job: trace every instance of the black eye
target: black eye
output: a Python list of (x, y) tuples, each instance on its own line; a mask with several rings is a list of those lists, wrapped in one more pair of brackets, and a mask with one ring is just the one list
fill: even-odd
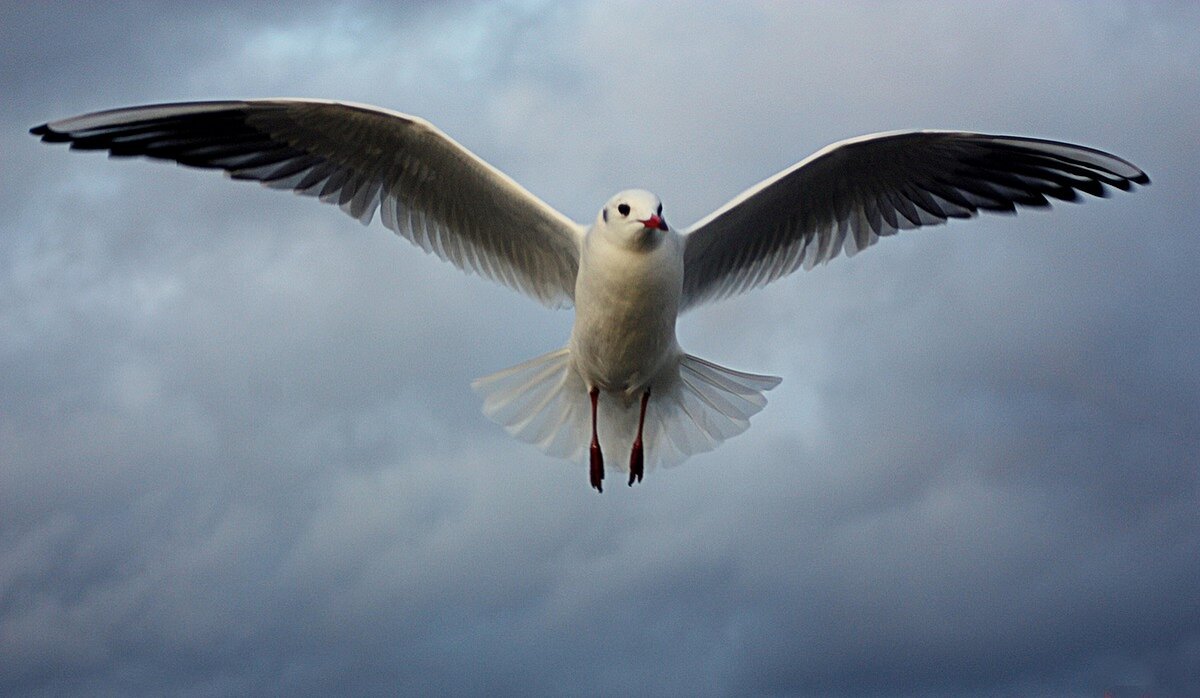
[(628, 216), (631, 210), (629, 204), (621, 203), (617, 208), (618, 212), (623, 216)]
[(657, 215), (661, 216), (662, 214), (662, 204), (660, 203), (657, 208)]

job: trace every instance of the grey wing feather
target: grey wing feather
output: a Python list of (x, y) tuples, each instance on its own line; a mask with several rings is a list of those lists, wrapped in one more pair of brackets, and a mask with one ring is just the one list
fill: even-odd
[(1051, 199), (1077, 201), (1079, 192), (1106, 197), (1109, 187), (1125, 190), (1150, 183), (1146, 174), (1129, 162), (1099, 150), (1050, 140), (946, 131), (914, 131), (870, 135), (836, 143), (750, 189), (692, 227), (685, 238), (683, 309), (758, 287), (795, 271), (829, 261), (845, 250), (849, 256), (900, 230), (943, 223), (950, 218), (969, 218), (981, 210), (1013, 212), (1017, 206), (1046, 207)]
[(161, 104), (99, 112), (36, 126), (30, 131), (48, 142), (68, 142), (73, 149), (107, 150), (113, 156), (149, 156), (195, 167), (221, 169), (235, 179), (256, 180), (269, 187), (292, 190), (336, 205), (366, 225), (378, 209), (384, 225), (417, 245), (467, 271), (496, 280), (552, 306), (569, 305), (573, 300), (581, 234), (579, 227), (424, 120), (368, 106), (312, 100), (282, 99)]

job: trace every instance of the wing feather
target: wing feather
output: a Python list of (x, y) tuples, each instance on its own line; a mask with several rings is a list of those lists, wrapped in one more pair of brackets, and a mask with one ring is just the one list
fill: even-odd
[(469, 272), (478, 273), (526, 293), (551, 306), (572, 304), (582, 231), (576, 225), (424, 120), (390, 111), (355, 104), (310, 100), (283, 99), (159, 104), (98, 112), (36, 126), (30, 131), (48, 143), (67, 143), (75, 150), (106, 150), (113, 156), (144, 156), (175, 161), (193, 167), (224, 170), (232, 179), (257, 181), (268, 187), (291, 190), (338, 206), (365, 225), (379, 212), (384, 225), (415, 244)]
[(870, 135), (834, 144), (750, 189), (692, 227), (685, 238), (683, 309), (764, 285), (796, 270), (827, 262), (844, 250), (849, 257), (894, 232), (975, 216), (979, 211), (1014, 212), (1019, 207), (1048, 207), (1051, 199), (1077, 202), (1080, 192), (1102, 198), (1114, 188), (1127, 191), (1150, 182), (1146, 174), (1134, 165), (1109, 153), (1077, 145), (1040, 139), (944, 131), (914, 131)]

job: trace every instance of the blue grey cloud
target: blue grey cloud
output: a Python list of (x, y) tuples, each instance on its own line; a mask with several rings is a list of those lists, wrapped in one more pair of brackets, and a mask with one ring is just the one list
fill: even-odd
[[(1102, 695), (1105, 690), (1186, 696), (1200, 690), (1200, 481), (1200, 373), (1195, 366), (1200, 253), (1192, 171), (1200, 155), (1200, 12), (1193, 5), (1104, 3), (1022, 6), (556, 3), (303, 3), (284, 10), (233, 2), (214, 4), (143, 3), (78, 9), (8, 3), (0, 11), (4, 57), (0, 178), (0, 686), (3, 694), (488, 693), (887, 695)], [(425, 256), (378, 225), (363, 229), (332, 207), (177, 167), (51, 149), (25, 134), (31, 125), (93, 109), (170, 99), (311, 95), (367, 102), (424, 116), (573, 218), (587, 221), (614, 190), (637, 185), (657, 192), (676, 226), (695, 221), (746, 187), (839, 138), (901, 127), (961, 128), (1066, 139), (1111, 150), (1148, 170), (1155, 185), (1128, 196), (911, 232), (744, 297), (690, 312), (679, 325), (685, 347), (725, 364), (786, 377), (750, 430), (716, 451), (595, 497), (584, 471), (512, 440), (481, 416), (469, 380), (563, 344), (571, 318)]]

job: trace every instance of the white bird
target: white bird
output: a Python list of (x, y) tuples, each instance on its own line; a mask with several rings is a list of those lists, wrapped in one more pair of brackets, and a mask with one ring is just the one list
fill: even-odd
[(738, 294), (845, 253), (849, 256), (898, 231), (972, 216), (980, 210), (1013, 211), (1016, 206), (1047, 207), (1047, 197), (1066, 201), (1150, 182), (1146, 174), (1131, 163), (1096, 149), (1048, 140), (947, 131), (877, 133), (837, 143), (754, 186), (682, 233), (667, 226), (659, 198), (643, 190), (622, 191), (607, 201), (590, 226), (574, 223), (423, 119), (369, 106), (317, 100), (274, 99), (149, 105), (91, 113), (31, 128), (46, 142), (69, 142), (72, 148), (106, 150), (113, 156), (150, 156), (196, 167), (221, 169), (234, 179), (253, 180), (334, 203), (366, 225), (379, 209), (384, 225), (428, 252), (525, 293), (550, 306), (575, 306), (575, 321), (566, 347), (473, 382), (484, 399), (484, 413), (516, 436), (555, 456), (581, 458), (587, 444), (591, 486), (602, 492), (603, 446), (628, 445), (628, 484), (641, 480), (648, 462), (676, 462), (743, 432), (780, 378), (734, 371), (683, 352), (675, 336), (677, 315), (702, 303)]

